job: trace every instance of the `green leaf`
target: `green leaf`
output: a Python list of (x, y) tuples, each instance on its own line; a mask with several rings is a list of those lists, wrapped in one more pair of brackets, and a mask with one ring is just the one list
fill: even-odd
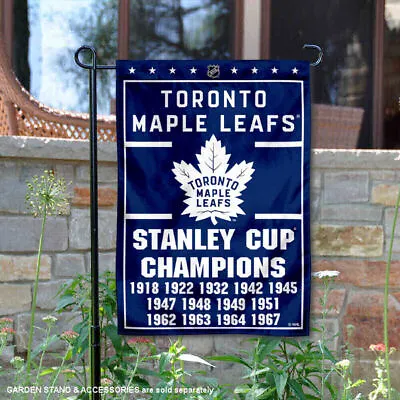
[(306, 398), (301, 385), (294, 379), (289, 379), (288, 382), (288, 384), (291, 389), (296, 396), (296, 399), (301, 400), (305, 400)]
[(178, 360), (191, 362), (200, 363), (208, 366), (215, 367), (215, 366), (206, 361), (199, 357), (198, 356), (186, 353), (187, 354), (181, 354), (178, 358)]
[(256, 352), (257, 362), (262, 362), (268, 354), (270, 354), (277, 346), (280, 342), (280, 339), (270, 339), (267, 341), (263, 339), (262, 338)]
[(56, 311), (58, 312), (75, 303), (75, 300), (73, 296), (71, 295), (68, 295), (61, 297), (59, 301), (57, 303)]
[(155, 371), (144, 368), (139, 367), (136, 369), (136, 373), (139, 375), (152, 376), (158, 376), (159, 374)]
[(131, 385), (133, 386), (137, 386), (141, 388), (150, 388), (150, 385), (148, 381), (144, 379), (137, 376), (136, 375), (133, 379), (132, 377)]
[(111, 341), (117, 353), (121, 351), (122, 347), (122, 340), (121, 336), (118, 335), (118, 331), (116, 325), (110, 325), (112, 324), (105, 326), (103, 329), (104, 331)]
[(366, 384), (366, 381), (362, 379), (358, 379), (356, 382), (352, 383), (351, 388), (355, 388), (364, 384), (365, 382)]
[(288, 378), (288, 374), (284, 372), (280, 372), (282, 373), (274, 373), (273, 375), (275, 383), (278, 396), (279, 399), (282, 399), (284, 393)]
[(211, 360), (229, 362), (238, 363), (244, 365), (250, 369), (251, 369), (251, 366), (245, 361), (239, 357), (231, 355), (224, 355), (220, 356), (215, 356), (207, 357), (207, 359)]
[(171, 362), (173, 355), (173, 354), (166, 352), (162, 352), (164, 353), (161, 353), (159, 361), (159, 369), (160, 373), (162, 373), (166, 370), (166, 366)]
[(244, 394), (248, 393), (251, 389), (248, 384), (241, 384), (234, 389), (234, 393), (239, 394)]
[(57, 371), (57, 367), (52, 367), (54, 368), (48, 368), (42, 371), (41, 370), (40, 376), (45, 376), (51, 374), (55, 372), (56, 369)]
[(327, 382), (326, 380), (325, 385), (328, 389), (331, 395), (332, 400), (333, 399), (336, 399), (338, 396), (338, 389), (328, 381)]
[(247, 379), (258, 376), (271, 372), (271, 369), (268, 367), (257, 370), (254, 370), (249, 374), (245, 376), (242, 377), (242, 379)]

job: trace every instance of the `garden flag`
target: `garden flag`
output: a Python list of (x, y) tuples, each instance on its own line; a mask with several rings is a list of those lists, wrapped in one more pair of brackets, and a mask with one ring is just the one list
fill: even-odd
[(308, 335), (309, 329), (310, 279), (309, 179), (310, 167), (310, 96), (309, 63), (301, 61), (117, 61), (118, 218), (117, 263), (118, 324), (120, 334), (134, 335), (243, 333), (257, 335)]

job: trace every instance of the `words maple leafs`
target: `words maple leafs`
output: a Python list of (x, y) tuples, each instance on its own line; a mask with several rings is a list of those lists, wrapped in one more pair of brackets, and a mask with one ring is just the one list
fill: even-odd
[(185, 192), (188, 198), (183, 201), (188, 205), (181, 215), (189, 214), (190, 217), (195, 217), (197, 221), (210, 218), (213, 224), (217, 225), (217, 218), (230, 221), (232, 217), (236, 217), (240, 214), (244, 215), (246, 213), (238, 206), (244, 201), (239, 198), (246, 187), (246, 183), (252, 179), (252, 175), (254, 171), (252, 162), (248, 163), (243, 160), (240, 164), (236, 164), (228, 170), (230, 156), (219, 140), (213, 135), (205, 144), (201, 149), (201, 153), (196, 155), (198, 162), (198, 169), (182, 160), (180, 163), (174, 162), (173, 172), (177, 181), (181, 184), (180, 188)]

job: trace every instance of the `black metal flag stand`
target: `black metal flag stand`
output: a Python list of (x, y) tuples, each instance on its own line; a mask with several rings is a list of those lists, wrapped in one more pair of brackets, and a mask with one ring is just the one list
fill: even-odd
[[(101, 385), (101, 352), (100, 333), (99, 310), (99, 284), (98, 227), (98, 184), (97, 161), (97, 70), (112, 70), (116, 69), (116, 65), (97, 65), (97, 57), (95, 48), (90, 46), (84, 45), (76, 51), (74, 56), (76, 64), (80, 67), (89, 71), (89, 106), (90, 128), (89, 143), (90, 141), (90, 220), (91, 242), (91, 319), (90, 342), (90, 364), (91, 388), (98, 389)], [(319, 51), (318, 59), (309, 65), (316, 66), (321, 63), (323, 54), (322, 50), (319, 46), (311, 44), (305, 44), (302, 48), (309, 48)], [(91, 64), (86, 64), (80, 61), (79, 56), (81, 52), (91, 52)], [(101, 395), (97, 389), (92, 392), (92, 399), (97, 400), (101, 399)]]

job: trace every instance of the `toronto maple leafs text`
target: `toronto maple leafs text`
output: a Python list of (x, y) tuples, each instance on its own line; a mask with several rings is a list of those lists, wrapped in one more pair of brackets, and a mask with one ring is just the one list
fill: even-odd
[[(259, 114), (254, 114), (250, 117), (245, 114), (235, 114), (230, 116), (225, 113), (219, 114), (219, 127), (221, 132), (230, 132), (271, 133), (274, 129), (279, 128), (283, 134), (289, 134), (295, 132), (295, 115), (289, 114), (267, 114), (267, 90), (226, 90), (220, 91), (212, 90), (179, 90), (175, 91), (169, 90), (160, 90), (164, 109), (191, 109), (190, 115), (165, 113), (148, 115), (144, 114), (132, 114), (132, 133), (170, 133), (176, 131), (187, 133), (193, 132), (204, 133), (208, 132), (208, 114), (201, 111), (205, 109), (246, 109), (253, 106), (263, 112)], [(211, 122), (215, 127), (214, 117)], [(200, 110), (197, 114), (194, 110)]]

